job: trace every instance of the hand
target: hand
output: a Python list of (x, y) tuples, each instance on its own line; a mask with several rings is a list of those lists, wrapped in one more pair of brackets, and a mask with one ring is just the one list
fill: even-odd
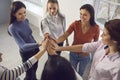
[(48, 38), (49, 37), (49, 33), (45, 33), (44, 35), (44, 39)]
[(53, 49), (52, 48), (53, 45), (51, 44), (50, 39), (47, 45), (47, 51), (49, 54), (50, 55), (57, 55), (55, 50)]
[(49, 40), (51, 40), (56, 43), (57, 43), (57, 40), (49, 36)]
[(57, 50), (59, 47), (57, 43), (53, 40), (50, 40), (50, 44), (53, 45), (51, 47), (52, 49)]
[(46, 50), (48, 43), (48, 38), (44, 39), (46, 40), (43, 40), (41, 46), (42, 44), (42, 48)]

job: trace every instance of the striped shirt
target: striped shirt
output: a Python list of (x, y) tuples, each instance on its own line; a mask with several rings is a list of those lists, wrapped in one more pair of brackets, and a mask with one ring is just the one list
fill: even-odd
[(6, 67), (2, 66), (0, 66), (0, 80), (16, 80), (16, 78), (26, 71), (32, 67), (32, 65), (36, 63), (37, 61), (38, 60), (34, 57), (31, 58), (24, 63), (12, 69), (7, 69)]

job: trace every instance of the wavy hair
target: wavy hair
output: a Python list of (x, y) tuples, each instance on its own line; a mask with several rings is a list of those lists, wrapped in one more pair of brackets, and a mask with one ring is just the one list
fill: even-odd
[(93, 5), (88, 4), (84, 4), (86, 5), (81, 6), (80, 11), (82, 9), (86, 9), (90, 14), (91, 18), (90, 16), (90, 25), (94, 26), (95, 24), (96, 26), (95, 17), (95, 12), (93, 7), (91, 6)]

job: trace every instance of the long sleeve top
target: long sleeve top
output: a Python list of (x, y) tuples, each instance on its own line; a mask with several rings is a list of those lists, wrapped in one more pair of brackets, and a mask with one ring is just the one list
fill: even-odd
[(26, 19), (23, 21), (16, 21), (10, 25), (8, 30), (9, 30), (10, 33), (15, 40), (17, 44), (19, 47), (20, 51), (28, 51), (38, 48), (39, 46), (36, 42), (32, 35), (32, 31), (29, 25), (29, 21)]
[(94, 55), (91, 67), (90, 73), (88, 79), (89, 80), (120, 80), (120, 53), (118, 52), (116, 52), (112, 54), (106, 54), (108, 50), (108, 49), (109, 48), (105, 49), (106, 45), (103, 44), (102, 40), (101, 40), (97, 42), (88, 43), (84, 44), (82, 50), (84, 52), (89, 52), (94, 53)]
[(45, 18), (41, 20), (41, 29), (43, 34), (48, 33), (49, 33), (50, 36), (56, 39), (60, 36), (64, 34), (66, 27), (66, 21), (64, 16), (60, 13), (59, 12), (56, 16), (52, 16), (48, 14), (47, 14)]
[(6, 67), (0, 66), (0, 80), (16, 80), (16, 78), (26, 71), (30, 68), (33, 67), (31, 66), (37, 62), (37, 59), (34, 57), (31, 58), (24, 63), (12, 69), (7, 69)]

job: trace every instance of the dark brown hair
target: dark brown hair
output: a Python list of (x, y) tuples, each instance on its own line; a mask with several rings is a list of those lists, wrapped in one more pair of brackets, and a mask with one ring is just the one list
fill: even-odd
[(119, 51), (120, 53), (120, 19), (113, 19), (115, 20), (111, 20), (105, 23), (105, 27), (108, 31), (111, 38), (111, 40), (113, 40), (117, 42), (117, 51)]
[(42, 73), (41, 80), (76, 80), (76, 77), (74, 69), (73, 70), (72, 66), (69, 61), (62, 57), (57, 55), (53, 55), (49, 56), (48, 60), (46, 62)]
[(10, 16), (10, 23), (8, 24), (12, 24), (16, 19), (16, 17), (14, 15), (18, 10), (24, 7), (26, 10), (26, 6), (20, 1), (16, 1), (12, 3)]
[(96, 26), (95, 19), (95, 12), (93, 7), (91, 6), (93, 5), (88, 4), (84, 4), (86, 5), (81, 6), (80, 10), (83, 9), (87, 10), (90, 14), (90, 25), (94, 26), (95, 24)]

